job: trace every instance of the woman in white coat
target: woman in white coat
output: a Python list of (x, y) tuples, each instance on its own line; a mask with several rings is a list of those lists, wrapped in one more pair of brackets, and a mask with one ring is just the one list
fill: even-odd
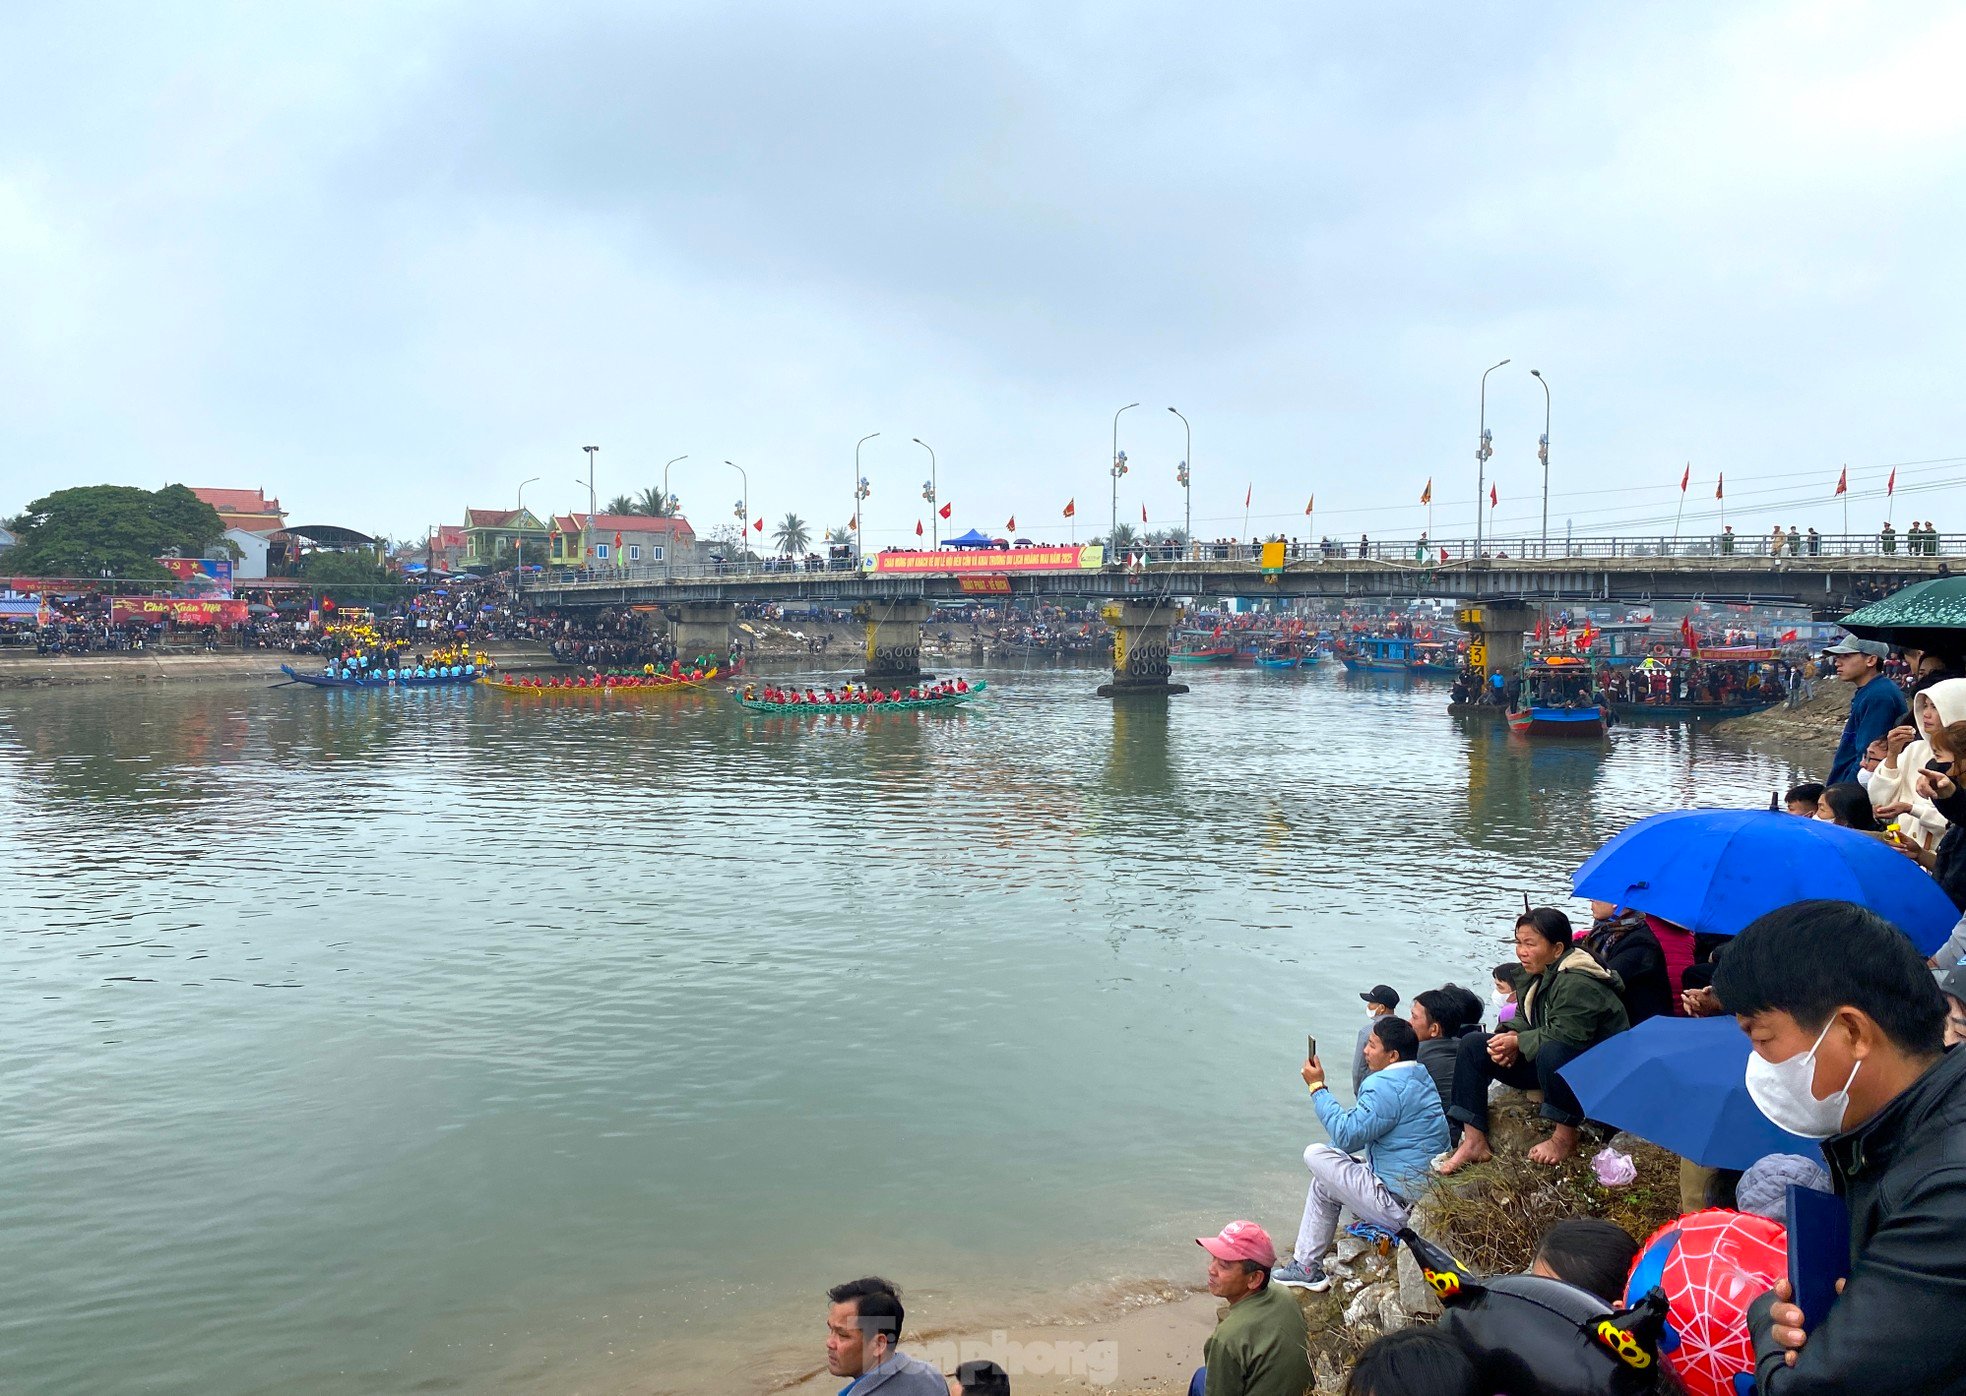
[(1937, 683), (1917, 694), (1911, 702), (1915, 727), (1899, 727), (1887, 735), (1885, 758), (1872, 775), (1866, 789), (1878, 818), (1885, 821), (1895, 818), (1900, 832), (1929, 850), (1944, 836), (1946, 821), (1916, 789), (1916, 776), (1933, 755), (1926, 735), (1932, 730), (1966, 718), (1966, 679), (1951, 679)]

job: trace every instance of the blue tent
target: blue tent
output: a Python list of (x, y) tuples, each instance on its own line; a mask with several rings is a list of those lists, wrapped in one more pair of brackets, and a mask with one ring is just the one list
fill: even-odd
[(973, 528), (965, 534), (958, 537), (943, 540), (943, 546), (959, 548), (993, 547), (996, 541)]

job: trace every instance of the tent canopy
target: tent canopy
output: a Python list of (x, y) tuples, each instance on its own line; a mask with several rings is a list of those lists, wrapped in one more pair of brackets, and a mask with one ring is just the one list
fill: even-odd
[(966, 533), (957, 537), (943, 540), (943, 545), (948, 547), (963, 548), (992, 547), (996, 541), (973, 528)]

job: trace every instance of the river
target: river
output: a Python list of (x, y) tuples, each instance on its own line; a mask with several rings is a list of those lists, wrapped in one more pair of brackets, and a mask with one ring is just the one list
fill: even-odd
[(7, 983), (0, 1193), (0, 1366), (10, 1390), (236, 1393), (758, 1391), (814, 1368), (826, 1285), (876, 1271), (908, 1287), (911, 1316), (945, 1323), (1109, 1304), (1200, 1275), (1192, 1237), (1245, 1214), (1292, 1234), (1311, 1119), (1295, 1072), (1309, 1031), (1341, 1077), (1368, 986), (1384, 979), (1409, 994), (1454, 977), (1484, 993), (1523, 897), (1562, 900), (1570, 868), (1632, 817), (1685, 803), (1765, 804), (1791, 767), (1680, 727), (1620, 730), (1608, 744), (1534, 744), (1445, 715), (1445, 688), (1328, 668), (1304, 675), (1209, 670), (1165, 705), (1097, 700), (1095, 670), (1000, 669), (974, 711), (859, 721), (750, 718), (703, 694), (597, 709), (467, 692), (369, 694), (227, 686), (110, 687), (0, 693), (0, 961)]

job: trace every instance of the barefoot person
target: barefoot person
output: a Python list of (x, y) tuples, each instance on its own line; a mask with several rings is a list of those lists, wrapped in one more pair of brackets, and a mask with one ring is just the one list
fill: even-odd
[(1577, 1128), (1585, 1119), (1574, 1093), (1557, 1070), (1598, 1041), (1630, 1027), (1621, 998), (1622, 981), (1574, 942), (1569, 918), (1555, 908), (1543, 907), (1523, 913), (1515, 925), (1520, 1007), (1512, 1030), (1489, 1035), (1475, 1034), (1462, 1038), (1449, 1115), (1465, 1126), (1461, 1142), (1451, 1154), (1435, 1162), (1435, 1170), (1444, 1174), (1493, 1157), (1488, 1138), (1488, 1092), (1491, 1081), (1543, 1091), (1542, 1116), (1556, 1125), (1551, 1137), (1530, 1151), (1530, 1160), (1550, 1166), (1570, 1157), (1577, 1149)]

